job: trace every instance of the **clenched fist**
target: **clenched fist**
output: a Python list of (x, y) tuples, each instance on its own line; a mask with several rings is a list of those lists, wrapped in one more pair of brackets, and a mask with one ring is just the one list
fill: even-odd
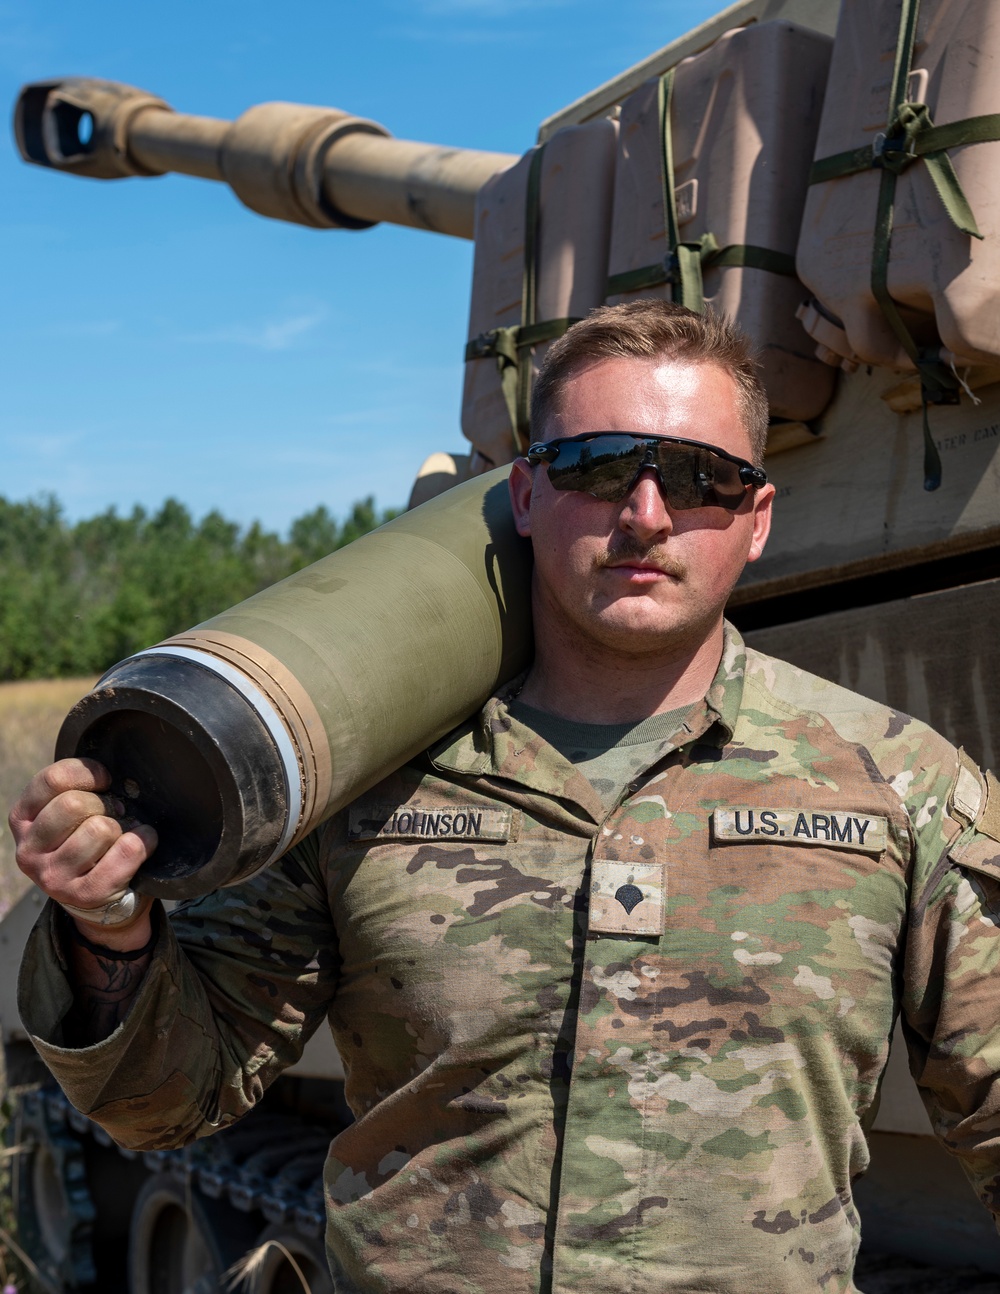
[[(140, 897), (131, 918), (118, 924), (105, 924), (102, 918), (106, 905), (121, 898), (139, 867), (156, 848), (157, 836), (152, 827), (127, 820), (122, 802), (107, 794), (111, 777), (103, 766), (94, 760), (71, 758), (49, 765), (34, 777), (11, 811), (8, 822), (16, 844), (16, 860), (21, 870), (52, 899), (70, 909), (81, 933), (102, 945), (123, 951), (140, 948), (148, 942), (151, 932), (148, 897)], [(93, 911), (93, 921), (82, 914)]]

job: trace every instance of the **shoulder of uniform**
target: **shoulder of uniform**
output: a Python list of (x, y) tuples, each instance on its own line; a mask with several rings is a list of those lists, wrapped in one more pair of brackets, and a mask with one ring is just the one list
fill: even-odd
[(352, 828), (359, 820), (374, 817), (391, 818), (395, 811), (410, 803), (431, 804), (447, 799), (451, 785), (437, 776), (429, 764), (423, 764), (423, 756), (417, 756), (414, 760), (391, 773), (347, 804), (307, 835), (284, 856), (280, 865), (289, 873), (323, 876), (325, 883), (338, 874), (340, 862), (350, 857), (350, 849), (357, 834)]
[(786, 661), (746, 647), (746, 682), (753, 692), (774, 701), (776, 710), (815, 714), (826, 719), (848, 740), (856, 740), (861, 731), (884, 731), (891, 725), (893, 716), (905, 722), (918, 722), (884, 705)]
[(320, 848), (346, 842), (351, 814), (374, 804), (396, 807), (405, 804), (427, 787), (432, 795), (438, 785), (444, 785), (421, 754), (408, 763), (390, 773), (379, 782), (365, 790), (341, 808), (303, 840), (302, 844), (316, 840)]
[(362, 793), (337, 813), (331, 823), (343, 824), (341, 834), (348, 832), (347, 824), (359, 814), (367, 814), (376, 806), (387, 813), (406, 807), (416, 807), (420, 809), (449, 808), (457, 802), (468, 804), (475, 802), (492, 803), (492, 796), (483, 793), (482, 788), (477, 786), (479, 779), (445, 767), (440, 769), (425, 752)]
[(387, 805), (403, 805), (419, 793), (425, 792), (433, 795), (438, 789), (443, 790), (449, 784), (440, 777), (427, 759), (425, 753), (416, 757), (410, 762), (389, 774), (379, 782), (363, 792), (341, 810), (338, 816), (346, 819), (354, 809), (376, 802)]
[(747, 648), (744, 709), (767, 711), (770, 706), (777, 720), (794, 716), (824, 722), (847, 744), (867, 750), (889, 780), (893, 780), (918, 747), (924, 759), (958, 773), (959, 753), (955, 747), (926, 723), (778, 658)]

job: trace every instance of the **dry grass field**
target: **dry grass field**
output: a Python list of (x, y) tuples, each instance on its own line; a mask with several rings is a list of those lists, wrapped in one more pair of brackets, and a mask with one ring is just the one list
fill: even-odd
[(67, 711), (92, 685), (93, 679), (48, 680), (0, 684), (0, 804), (2, 808), (0, 836), (0, 917), (25, 889), (27, 884), (16, 868), (13, 855), (13, 842), (6, 824), (7, 813), (12, 802), (34, 772), (51, 760), (56, 734)]

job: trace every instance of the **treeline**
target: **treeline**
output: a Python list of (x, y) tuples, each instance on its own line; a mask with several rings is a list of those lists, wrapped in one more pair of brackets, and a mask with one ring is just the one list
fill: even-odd
[(153, 514), (137, 506), (125, 517), (113, 510), (70, 525), (56, 499), (12, 503), (0, 497), (0, 680), (65, 677), (99, 672), (131, 653), (201, 621), (345, 545), (397, 514), (391, 510), (377, 514), (372, 497), (355, 504), (349, 517), (340, 524), (323, 505), (295, 520), (285, 540), (255, 523), (244, 529), (213, 510), (197, 523), (183, 504), (170, 498)]

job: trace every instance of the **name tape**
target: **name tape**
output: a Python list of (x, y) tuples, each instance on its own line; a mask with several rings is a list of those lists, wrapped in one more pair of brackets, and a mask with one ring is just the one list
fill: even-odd
[(783, 810), (740, 806), (715, 809), (712, 818), (714, 840), (726, 842), (764, 841), (793, 844), (818, 844), (836, 848), (846, 848), (868, 852), (882, 852), (887, 846), (887, 818), (879, 816), (830, 810), (816, 811)]
[(454, 805), (446, 809), (426, 809), (411, 807), (363, 805), (352, 807), (349, 814), (348, 835), (350, 840), (471, 840), (504, 842), (510, 839), (514, 810), (510, 808), (494, 808)]

